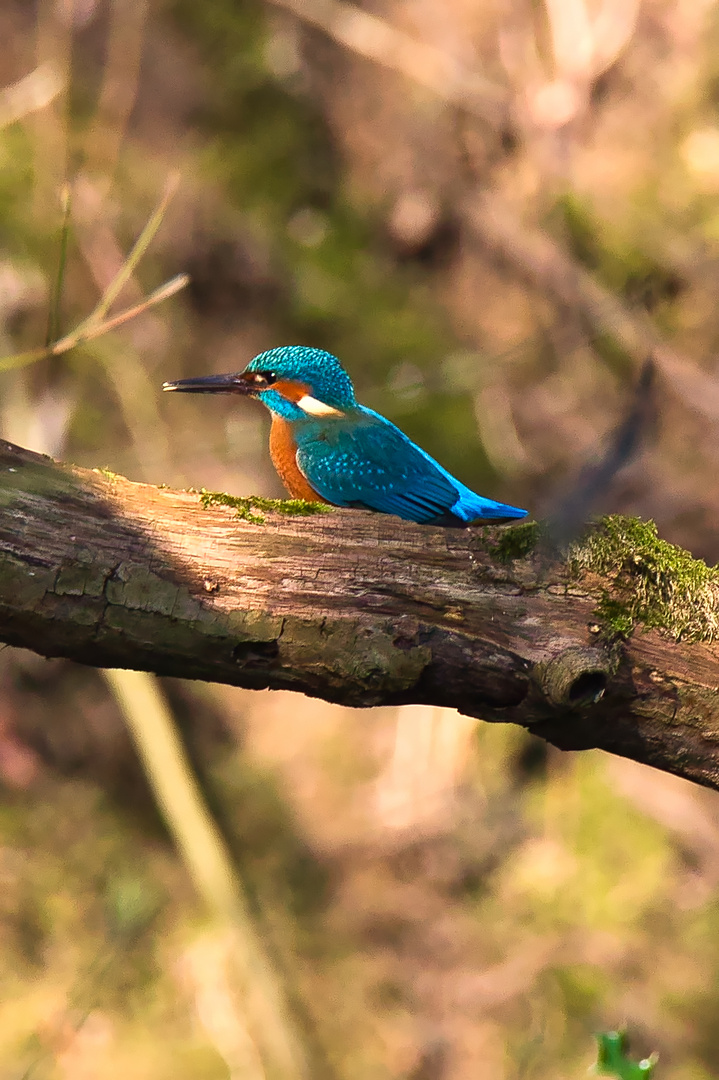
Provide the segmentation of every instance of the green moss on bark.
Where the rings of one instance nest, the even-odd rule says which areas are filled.
[[[491,554],[501,562],[508,562],[518,559],[525,558],[533,552],[542,534],[542,527],[538,522],[526,521],[503,529],[496,544],[490,547]]]
[[[310,515],[331,512],[332,508],[324,503],[307,501],[300,499],[274,499],[255,496],[239,497],[220,492],[212,492],[202,489],[199,499],[204,509],[218,504],[235,509],[238,517],[253,524],[263,524],[265,520],[264,512],[274,512],[289,515]]]
[[[119,479],[126,479],[119,474],[111,470],[107,467],[94,468],[93,471],[103,476],[107,481],[113,482]]]
[[[596,614],[607,636],[628,636],[637,625],[663,630],[677,640],[692,641],[713,641],[719,636],[719,567],[711,567],[685,550],[659,538],[655,522],[620,516],[610,516],[602,520],[594,530],[573,546],[570,552],[570,566],[576,574],[588,571],[610,578],[611,588],[603,592]]]

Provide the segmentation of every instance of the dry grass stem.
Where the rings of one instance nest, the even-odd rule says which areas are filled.
[[[124,716],[163,817],[181,853],[198,893],[217,923],[227,934],[229,958],[241,987],[241,994],[247,1017],[247,1029],[269,1074],[288,1080],[309,1080],[310,1073],[302,1040],[295,1026],[280,978],[267,955],[234,870],[229,852],[204,800],[180,739],[172,713],[154,676],[139,671],[109,670],[103,673]]]
[[[405,75],[451,104],[462,108],[497,126],[507,120],[509,102],[507,91],[478,72],[463,69],[454,58],[432,45],[417,40],[379,17],[341,0],[270,0],[276,5],[290,12],[306,23],[320,29],[337,42],[357,54]]]
[[[64,184],[61,190],[60,203],[62,217],[60,235],[60,246],[58,262],[58,268],[55,285],[51,299],[48,320],[48,326],[46,338],[46,348],[59,339],[60,335],[60,312],[66,266],[71,204],[71,189],[69,184]]]
[[[41,63],[32,71],[16,82],[4,88],[0,93],[0,129],[15,123],[31,113],[44,109],[48,105],[63,91],[65,84],[63,78],[51,63]]]
[[[116,168],[132,111],[137,98],[150,0],[112,0],[110,7],[106,57],[96,111],[88,137],[86,170],[103,178],[102,183],[108,188]]]
[[[139,263],[155,236],[163,220],[170,202],[179,185],[180,177],[178,173],[172,173],[167,181],[162,196],[155,210],[146,224],[136,242],[117,273],[105,289],[99,302],[90,315],[76,330],[82,333],[86,328],[102,321],[110,308],[134,273]]]

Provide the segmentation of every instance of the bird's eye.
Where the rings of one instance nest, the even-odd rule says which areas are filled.
[[[266,371],[249,372],[246,378],[259,388],[263,388],[270,385],[275,382],[277,377],[274,372]]]

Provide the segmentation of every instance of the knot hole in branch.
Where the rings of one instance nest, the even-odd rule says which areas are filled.
[[[549,701],[556,706],[571,707],[580,707],[596,704],[603,696],[607,688],[615,667],[607,651],[600,648],[592,647],[574,647],[565,650],[549,662],[543,670],[541,677],[542,690]]]

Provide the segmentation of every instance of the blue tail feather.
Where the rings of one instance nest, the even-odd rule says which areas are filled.
[[[529,511],[506,504],[482,497],[455,481],[459,490],[459,499],[451,508],[450,512],[462,521],[468,523],[482,520],[498,522],[519,519],[525,517]]]

